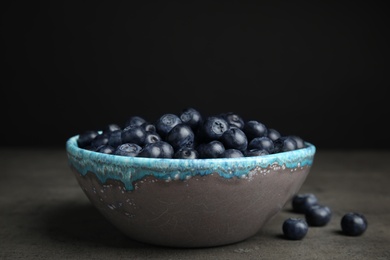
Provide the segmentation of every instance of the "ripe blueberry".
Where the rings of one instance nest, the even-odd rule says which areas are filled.
[[[200,158],[219,158],[224,153],[225,149],[224,145],[219,141],[217,140],[212,141],[207,143],[202,143],[198,145],[196,149],[197,149]]]
[[[175,152],[173,158],[182,159],[198,159],[199,157],[198,151],[196,149],[189,147],[183,147],[181,148]]]
[[[205,119],[205,120],[202,125],[200,130],[201,132],[202,138],[207,141],[215,140],[219,139],[226,130],[228,130],[229,126],[229,125],[225,119],[224,119],[220,116],[210,116]]]
[[[189,125],[183,123],[179,123],[171,129],[167,135],[166,140],[167,142],[171,144],[175,151],[176,151],[182,147],[190,147],[190,148],[194,147],[194,140],[195,136],[194,133]]]
[[[132,117],[128,118],[124,125],[125,127],[132,126],[139,126],[146,122],[146,121],[143,117],[137,116],[130,116]]]
[[[236,127],[240,129],[244,129],[243,128],[245,124],[243,118],[239,115],[235,113],[231,112],[226,112],[228,113],[224,113],[220,114],[221,117],[226,120],[226,121],[229,125],[229,127]]]
[[[138,157],[159,158],[172,158],[174,154],[174,150],[172,146],[167,142],[163,141],[158,141],[158,142],[146,144],[139,153]]]
[[[303,194],[297,194],[293,196],[292,201],[292,208],[294,212],[299,213],[305,213],[311,206],[316,205],[318,204],[318,200],[316,196],[314,194],[310,193],[305,193]]]
[[[299,218],[294,218],[290,217],[283,222],[282,228],[285,239],[286,238],[290,240],[300,240],[304,238],[308,232],[308,226],[307,222],[303,219]]]
[[[141,126],[133,125],[124,128],[121,135],[122,141],[122,143],[135,143],[139,145],[143,145],[145,140],[146,133],[145,129]]]
[[[252,140],[253,138],[267,136],[268,132],[268,130],[266,126],[262,123],[258,121],[254,120],[251,120],[246,122],[243,129],[245,133],[247,136],[248,140]]]
[[[244,157],[244,156],[243,152],[237,149],[231,148],[229,149],[225,149],[225,151],[219,156],[222,158],[235,158]]]
[[[269,128],[268,131],[267,135],[270,139],[274,141],[280,138],[281,136],[280,132],[273,128]]]
[[[265,150],[270,153],[273,153],[274,151],[274,142],[269,138],[264,136],[262,137],[258,137],[254,138],[250,141],[248,145],[248,149],[254,149]]]
[[[85,148],[91,145],[92,140],[97,136],[99,135],[98,131],[92,130],[88,130],[79,135],[78,140],[77,138],[77,143],[80,148]]]
[[[177,115],[169,113],[167,113],[160,116],[156,122],[155,121],[156,130],[159,134],[161,137],[165,138],[168,133],[173,127],[182,122],[181,120]]]
[[[331,219],[332,215],[332,213],[329,207],[322,205],[317,205],[319,204],[311,206],[309,209],[308,208],[305,212],[305,218],[309,226],[316,226],[318,227],[327,225]]]
[[[125,143],[120,145],[115,149],[114,154],[117,155],[125,156],[136,157],[139,153],[141,151],[142,147],[137,144],[133,143]]]
[[[352,236],[359,236],[363,234],[366,230],[368,226],[368,224],[367,220],[363,214],[355,212],[349,212],[342,217],[341,222],[341,227],[342,231],[345,235]]]
[[[245,151],[246,150],[248,145],[248,141],[246,136],[245,134],[240,128],[232,127],[224,132],[220,138],[220,141],[224,144],[225,148],[229,149],[230,148],[237,149],[241,151]]]
[[[189,107],[184,109],[180,112],[179,116],[182,122],[187,124],[188,125],[195,131],[196,131],[203,120],[202,114],[196,109],[192,107]]]

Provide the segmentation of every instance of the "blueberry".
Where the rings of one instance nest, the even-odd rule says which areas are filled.
[[[119,130],[121,130],[121,127],[117,124],[111,123],[113,124],[109,124],[103,129],[103,133],[105,133],[109,134],[114,131]]]
[[[254,120],[251,120],[246,122],[243,129],[245,133],[247,136],[248,140],[252,140],[253,138],[267,136],[268,134],[268,130],[266,126],[262,123],[258,121]]]
[[[245,156],[247,157],[256,156],[260,156],[267,155],[270,153],[266,150],[262,149],[249,149],[251,150],[246,150],[244,153]]]
[[[196,149],[197,149],[200,158],[219,158],[224,153],[225,149],[224,145],[220,141],[216,140],[214,140],[207,143],[202,143],[198,145]]]
[[[200,133],[204,141],[210,141],[219,139],[223,134],[223,133],[229,129],[229,125],[227,121],[220,116],[210,116],[205,119],[200,129]]]
[[[153,123],[147,122],[143,122],[145,123],[141,124],[141,128],[142,126],[146,132],[156,133],[156,127]]]
[[[310,193],[305,193],[303,194],[297,194],[293,196],[292,201],[292,208],[294,212],[299,213],[305,213],[311,206],[316,205],[318,204],[318,200],[316,196],[314,194]]]
[[[188,147],[192,148],[194,147],[194,143],[195,135],[192,129],[189,125],[183,123],[179,123],[170,130],[168,134],[167,133],[166,141],[171,144],[175,151],[183,147]]]
[[[124,128],[121,135],[122,141],[122,143],[135,143],[139,145],[143,145],[145,141],[146,133],[145,129],[141,126],[132,125]]]
[[[237,149],[241,151],[245,151],[246,150],[248,145],[248,141],[246,136],[244,132],[239,128],[234,127],[225,131],[220,138],[220,141],[224,144],[225,148],[229,149],[230,148]]]
[[[107,144],[103,145],[102,145],[96,148],[95,151],[101,153],[109,154],[113,154],[115,150],[115,148]]]
[[[294,138],[287,136],[283,136],[274,141],[274,147],[275,145],[274,153],[284,152],[288,151],[292,151],[297,149],[297,144]]]
[[[274,141],[280,138],[281,136],[280,132],[273,128],[269,128],[268,130],[267,137],[268,137],[272,140]]]
[[[282,229],[285,238],[289,239],[290,240],[300,240],[304,238],[308,232],[308,226],[307,222],[303,219],[299,218],[294,218],[290,217],[283,222]]]
[[[144,140],[143,145],[151,143],[156,143],[154,142],[162,141],[162,140],[161,136],[157,133],[154,132],[150,132],[146,131]]]
[[[115,148],[121,144],[122,144],[122,130],[115,130],[111,132],[110,133],[108,136],[108,144],[113,147]]]
[[[91,142],[91,147],[96,150],[100,146],[108,144],[109,136],[108,134],[105,134],[101,133],[103,134],[98,134]]]
[[[83,148],[87,148],[85,147],[90,146],[92,141],[95,137],[99,135],[98,131],[90,130],[88,130],[79,135],[77,141],[78,147]]]
[[[226,112],[228,113],[224,113],[220,114],[221,117],[226,120],[226,121],[229,125],[229,127],[236,127],[240,129],[243,129],[244,127],[244,122],[243,118],[239,115],[235,113],[231,112]]]
[[[237,149],[229,148],[231,149],[225,149],[225,151],[219,156],[222,158],[235,158],[244,157],[244,156],[243,152]]]
[[[139,126],[146,122],[146,121],[143,117],[139,116],[130,116],[132,117],[128,118],[124,125],[124,127],[133,126]]]
[[[303,139],[300,137],[295,135],[291,135],[290,137],[295,140],[296,144],[296,149],[300,149],[305,147],[305,143]]]
[[[273,153],[274,151],[274,142],[269,138],[264,136],[262,137],[258,137],[254,138],[249,142],[248,147],[249,151],[251,149],[256,149],[265,150],[270,153]]]
[[[142,147],[137,144],[133,143],[125,143],[120,145],[115,149],[114,154],[117,155],[124,156],[135,157],[139,154],[142,148]]]
[[[163,141],[158,141],[158,142],[146,144],[139,153],[137,157],[157,158],[172,158],[174,154],[174,150],[172,146],[167,142]]]
[[[342,231],[345,235],[352,236],[359,236],[363,234],[366,230],[368,226],[368,223],[366,218],[363,214],[355,212],[349,212],[342,217],[341,222],[341,227]]]
[[[196,109],[192,107],[187,107],[189,108],[185,108],[180,112],[179,116],[182,122],[188,125],[189,125],[195,132],[202,123],[203,119],[203,118],[201,113]]]
[[[332,215],[332,213],[329,207],[322,205],[318,205],[318,204],[312,206],[305,211],[305,218],[309,226],[324,226],[328,224],[331,219]]]
[[[175,126],[178,124],[182,123],[181,119],[176,115],[175,114],[167,113],[159,117],[155,124],[157,133],[163,138],[165,138],[170,130]]]
[[[181,148],[175,152],[173,158],[182,159],[197,159],[199,158],[199,154],[197,150],[195,148],[187,147],[183,147]]]

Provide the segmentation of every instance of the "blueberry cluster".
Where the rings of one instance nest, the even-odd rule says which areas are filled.
[[[292,240],[300,240],[304,238],[309,230],[309,226],[318,227],[326,226],[332,218],[332,212],[328,206],[320,204],[316,196],[312,193],[304,193],[302,194],[296,194],[292,200],[292,210],[296,213],[304,214],[304,218],[294,217],[290,217],[283,222],[282,229],[285,238]],[[363,214],[355,212],[349,212],[344,215],[341,220],[340,223],[342,233],[349,236],[358,236],[364,233],[367,228],[367,220]]]
[[[151,122],[140,116],[132,116],[127,119],[123,126],[116,124],[109,124],[102,131],[94,130],[89,130],[79,135],[77,141],[78,147],[98,152],[123,156],[159,158],[197,159],[202,158],[229,158],[265,155],[305,148],[305,141],[297,135],[281,135],[279,131],[265,126],[262,122],[255,120],[245,120],[238,114],[231,112],[222,113],[217,115],[205,115],[193,107],[183,108],[179,113],[164,113],[155,122]]]

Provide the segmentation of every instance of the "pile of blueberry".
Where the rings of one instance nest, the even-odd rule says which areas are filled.
[[[309,226],[318,227],[326,226],[330,221],[332,217],[332,213],[329,207],[325,205],[319,204],[317,197],[312,193],[305,193],[303,194],[296,194],[292,200],[292,208],[295,213],[304,214],[304,218],[296,217],[290,217],[283,222],[282,229],[285,238],[292,240],[300,240],[304,238],[308,232]],[[356,212],[348,212],[341,218],[340,225],[342,233],[349,236],[359,236],[363,234],[367,228],[368,223],[367,220],[363,214]]]
[[[275,129],[266,127],[262,122],[255,120],[246,121],[238,114],[230,112],[206,116],[193,107],[188,107],[176,114],[168,113],[161,115],[155,122],[151,122],[140,116],[132,116],[127,119],[123,126],[116,124],[110,124],[100,131],[96,130],[89,130],[79,135],[77,141],[78,147],[98,152],[123,156],[158,158],[175,158],[186,159],[209,158],[228,158],[265,155],[305,148],[305,141],[297,135],[282,135]]]

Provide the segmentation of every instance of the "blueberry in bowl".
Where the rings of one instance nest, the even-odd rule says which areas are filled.
[[[206,115],[193,108],[176,113],[167,112],[154,122],[138,116],[130,117],[123,126],[111,127],[112,131],[90,130],[71,137],[65,142],[69,166],[81,188],[90,201],[106,219],[127,236],[137,241],[161,246],[193,248],[219,246],[239,242],[254,236],[266,223],[272,219],[299,190],[306,178],[313,164],[316,148],[313,144],[306,141],[298,145],[293,137],[280,134],[278,138],[274,130],[268,131],[263,123],[256,131],[252,125],[254,120],[243,120],[238,114],[229,112],[216,115]],[[255,138],[266,137],[268,132],[273,134],[269,138],[278,149],[263,150],[261,146],[249,147],[249,143]],[[146,138],[151,133],[155,138]],[[288,136],[290,141],[285,143]]]

